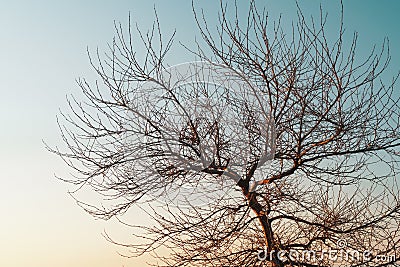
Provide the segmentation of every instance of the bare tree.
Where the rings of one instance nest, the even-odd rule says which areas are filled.
[[[173,43],[174,34],[164,43],[158,18],[149,32],[135,31],[130,27],[126,33],[120,25],[116,25],[116,36],[105,56],[98,54],[90,61],[100,80],[93,85],[81,78],[78,83],[87,101],[69,100],[72,115],[64,114],[59,124],[67,150],[49,149],[62,157],[78,175],[64,179],[77,185],[77,190],[88,187],[105,197],[110,204],[91,205],[79,202],[89,213],[104,219],[116,217],[136,205],[145,210],[155,223],[150,226],[133,226],[137,243],[124,245],[131,249],[133,257],[149,253],[158,261],[157,266],[331,266],[339,263],[348,266],[398,266],[395,256],[400,254],[400,203],[397,176],[399,172],[399,98],[394,92],[397,76],[386,84],[380,79],[390,60],[387,41],[363,60],[356,57],[357,33],[349,42],[344,39],[343,17],[339,25],[336,39],[330,42],[325,30],[326,16],[322,10],[318,20],[307,20],[299,8],[297,21],[287,33],[278,23],[268,24],[266,12],[251,2],[246,23],[242,23],[221,1],[220,22],[215,37],[203,13],[192,10],[206,48],[200,44],[193,51],[201,62],[186,66],[179,72],[167,66],[165,58]],[[133,48],[137,37],[146,49],[146,55],[140,59]],[[345,254],[336,259],[323,254],[329,250],[345,250]],[[161,248],[168,249],[168,254],[158,254]],[[204,82],[212,75],[212,82]]]

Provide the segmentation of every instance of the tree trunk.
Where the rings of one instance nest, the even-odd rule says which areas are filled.
[[[248,185],[244,180],[240,180],[238,184],[241,188],[244,195],[245,195],[251,209],[257,216],[263,231],[265,240],[265,246],[267,249],[267,253],[268,253],[267,257],[270,261],[274,267],[283,267],[284,265],[283,263],[277,256],[278,247],[274,240],[272,228],[270,220],[268,218],[268,211],[265,211],[262,206],[257,200],[255,192],[249,192]],[[268,257],[272,256],[272,259]]]

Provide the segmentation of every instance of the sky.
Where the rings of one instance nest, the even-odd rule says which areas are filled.
[[[20,0],[8,1],[0,0],[0,218],[0,266],[15,267],[75,267],[145,266],[149,258],[129,259],[118,256],[122,249],[106,241],[101,234],[104,230],[129,240],[130,232],[112,221],[107,222],[96,220],[79,208],[67,192],[73,187],[56,179],[54,175],[67,175],[69,171],[60,159],[46,151],[43,140],[53,146],[62,145],[56,122],[56,116],[60,109],[66,110],[66,95],[81,96],[75,78],[86,77],[93,82],[96,78],[89,64],[86,49],[93,51],[98,47],[102,52],[114,34],[113,22],[118,21],[127,26],[129,12],[132,22],[137,22],[142,29],[149,28],[154,18],[154,6],[157,10],[162,29],[166,36],[177,29],[176,41],[169,58],[170,65],[194,59],[179,45],[179,41],[190,47],[198,34],[193,17],[190,0],[147,1],[75,0],[66,1],[40,0],[36,1]],[[389,78],[400,69],[400,34],[398,30],[400,23],[400,1],[344,0],[344,12],[345,26],[348,33],[358,32],[360,57],[365,56],[374,44],[381,44],[385,37],[389,37],[392,60],[385,78]],[[304,0],[299,3],[306,16],[313,14],[317,16],[320,2],[333,21],[337,21],[340,1],[330,1]],[[279,1],[262,1],[273,18],[281,13],[286,24],[295,18],[295,1],[289,0]],[[216,24],[218,1],[195,1],[197,8],[203,8],[210,25]],[[245,19],[246,1],[239,1],[239,15]]]

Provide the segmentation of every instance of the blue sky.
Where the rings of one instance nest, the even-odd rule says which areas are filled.
[[[144,260],[126,260],[117,255],[117,248],[106,242],[100,235],[104,228],[122,236],[130,234],[112,222],[96,221],[77,207],[67,193],[71,187],[55,179],[54,173],[67,175],[68,171],[59,159],[45,151],[42,139],[54,145],[60,144],[55,117],[59,108],[65,109],[67,93],[79,96],[79,90],[75,83],[77,77],[95,78],[88,62],[86,48],[94,50],[98,47],[102,50],[113,37],[113,20],[119,21],[126,25],[130,11],[133,21],[144,29],[150,26],[154,18],[153,6],[157,8],[163,31],[167,35],[176,29],[177,33],[175,45],[170,55],[170,65],[192,59],[177,42],[181,41],[190,46],[198,35],[192,15],[190,1],[176,0],[162,1],[149,0],[93,1],[52,1],[48,0],[32,1],[0,1],[0,184],[0,266],[17,267],[83,266],[87,267],[118,266],[144,266]],[[345,12],[345,26],[348,32],[358,31],[360,56],[366,55],[373,44],[381,44],[384,37],[389,37],[392,59],[386,78],[394,75],[400,68],[400,34],[398,29],[400,25],[400,1],[374,1],[348,0],[344,2]],[[337,19],[340,5],[338,1],[319,1],[307,0],[300,3],[305,15],[318,15],[320,2],[334,23]],[[265,2],[272,17],[282,13],[285,22],[295,19],[295,2],[291,0]],[[198,1],[196,5],[204,9],[210,25],[214,24],[218,5],[217,1]],[[245,1],[239,1],[240,17],[245,15]]]

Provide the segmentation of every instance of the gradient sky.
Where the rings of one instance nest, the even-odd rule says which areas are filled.
[[[65,109],[65,96],[69,94],[80,95],[74,79],[78,77],[88,77],[90,81],[95,78],[87,60],[86,47],[103,49],[113,36],[113,20],[120,21],[126,26],[129,10],[133,21],[144,29],[150,25],[154,17],[153,6],[157,8],[163,31],[167,35],[177,29],[177,40],[190,46],[198,35],[191,11],[191,5],[189,0],[147,1],[132,0],[108,1],[80,0],[58,1],[51,0],[25,1],[0,1],[0,193],[0,266],[15,267],[76,267],[145,266],[146,259],[124,259],[115,252],[123,250],[110,244],[100,235],[104,229],[129,241],[129,232],[113,222],[97,221],[80,209],[66,193],[72,187],[54,178],[54,173],[61,175],[69,173],[60,159],[48,153],[44,148],[42,139],[52,145],[61,145],[55,118],[59,108]],[[345,12],[345,26],[349,34],[355,30],[359,32],[359,51],[361,56],[366,54],[373,44],[380,44],[385,36],[390,38],[392,60],[386,78],[400,70],[400,1],[380,1],[344,0]],[[285,22],[289,22],[295,15],[295,2],[291,0],[265,1],[272,17],[282,13]],[[170,64],[176,64],[193,58],[176,42],[170,55]],[[197,1],[209,18],[209,25],[214,23],[218,5],[217,1]],[[313,14],[318,15],[320,1],[308,0],[300,2],[305,15]],[[339,1],[322,1],[324,9],[329,12],[329,18],[336,22],[339,8]],[[239,8],[244,11],[245,1],[240,1]]]

